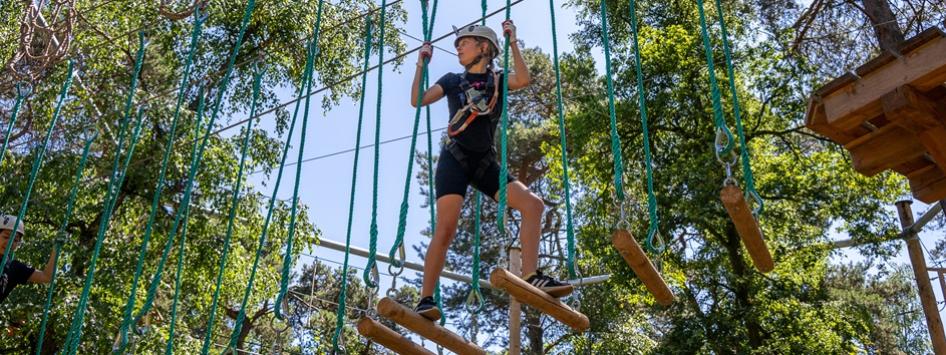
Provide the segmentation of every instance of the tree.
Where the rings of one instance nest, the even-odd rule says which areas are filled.
[[[87,270],[100,219],[103,215],[102,200],[109,176],[137,43],[136,28],[145,27],[149,41],[134,105],[147,103],[144,128],[119,196],[116,210],[99,259],[80,351],[96,353],[111,349],[121,318],[143,230],[157,179],[156,173],[169,135],[175,99],[192,26],[192,18],[168,19],[154,2],[95,2],[80,0],[63,3],[72,10],[53,20],[76,19],[68,54],[37,72],[32,94],[20,112],[10,150],[3,161],[0,194],[3,210],[16,212],[21,201],[35,151],[50,120],[53,102],[64,76],[65,59],[75,60],[79,75],[55,132],[26,217],[30,242],[16,256],[35,265],[45,259],[52,236],[61,221],[74,169],[80,155],[83,133],[94,129],[100,132],[85,174],[69,233],[44,353],[58,351],[64,338]],[[246,170],[272,172],[278,161],[290,111],[277,103],[277,88],[297,86],[304,62],[303,39],[312,35],[317,1],[258,2],[236,60],[237,64],[223,100],[220,123],[228,124],[244,118],[251,101],[252,60],[262,55],[266,67],[259,111],[274,110],[276,133],[255,129]],[[241,135],[231,132],[212,136],[203,159],[191,207],[178,329],[184,336],[176,341],[177,351],[192,352],[201,346],[236,173]],[[147,287],[147,276],[153,273],[186,184],[199,90],[221,79],[231,48],[236,41],[245,1],[212,2],[188,89],[161,203],[140,289]],[[332,83],[328,78],[346,77],[358,71],[361,52],[349,50],[349,43],[358,43],[364,28],[364,14],[374,2],[359,0],[325,2],[315,85],[328,87],[322,103],[327,110],[343,96],[359,93],[355,82]],[[214,334],[220,337],[228,336],[247,280],[245,273],[253,259],[268,199],[244,181],[231,253],[221,292],[221,307]],[[290,204],[282,201],[275,206],[275,215],[257,279],[250,305],[244,331],[255,335],[268,320],[282,256]],[[15,337],[3,337],[2,347],[22,351],[35,347],[38,314],[42,311],[42,287],[24,287],[13,294],[2,311],[4,321],[18,325]],[[167,266],[153,310],[138,327],[147,332],[134,338],[136,352],[156,352],[164,348],[173,286],[173,266]],[[13,58],[21,46],[16,34],[24,15],[16,15],[1,24],[3,58]],[[318,230],[309,224],[304,205],[296,235],[298,245],[308,245],[316,241]],[[5,66],[0,96],[7,100],[13,97],[12,70]],[[398,4],[388,9],[390,31],[403,24],[405,14]],[[19,14],[24,14],[29,1],[12,1],[5,5]],[[388,40],[384,50],[401,52],[405,44],[396,38]],[[49,39],[39,36],[24,46],[40,45]],[[162,0],[175,11],[184,7]],[[139,306],[145,293],[138,292]],[[377,20],[377,10],[368,14]],[[42,13],[51,17],[50,7]]]

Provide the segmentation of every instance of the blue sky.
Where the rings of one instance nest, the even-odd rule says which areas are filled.
[[[321,230],[323,238],[343,242],[345,238],[349,193],[354,153],[350,152],[302,164],[300,198],[310,209],[310,221]],[[378,251],[386,255],[393,242],[403,190],[410,139],[381,145],[379,169],[378,221],[379,227]],[[358,110],[358,100],[347,99],[324,115],[321,108],[315,105],[310,112],[304,158],[317,157],[354,148]],[[409,106],[409,92],[416,55],[409,55],[400,69],[389,65],[384,67],[380,136],[381,141],[410,135],[415,110]],[[511,16],[517,25],[520,39],[529,47],[539,46],[547,53],[553,51],[548,1],[527,0],[513,7]],[[352,239],[352,245],[367,249],[369,242],[369,226],[371,215],[371,182],[373,149],[361,150]],[[452,27],[466,24],[480,17],[480,1],[450,1],[442,0],[433,33],[434,37],[450,32]],[[427,226],[429,211],[421,207],[424,202],[415,178],[411,176],[410,210],[405,241],[408,247],[408,260],[421,262],[409,246],[418,245],[426,238],[419,233]],[[372,143],[374,135],[375,104],[377,97],[377,71],[369,73],[362,146]],[[560,53],[573,49],[567,35],[577,31],[577,13],[571,8],[557,8],[556,14]],[[430,67],[432,82],[447,72],[462,70],[453,55],[436,49]],[[408,1],[403,2],[409,16],[404,28],[408,35],[422,38],[419,1]],[[431,107],[433,129],[443,128],[447,120],[446,103],[438,102]],[[305,252],[329,261],[342,262],[344,253],[316,247]],[[296,167],[288,167],[278,198],[289,199],[292,193],[292,180]],[[855,250],[845,250],[832,257],[832,262],[845,262],[864,259]],[[927,246],[933,247],[934,238],[943,236],[941,230],[920,234]],[[503,17],[501,13],[487,20],[487,25],[499,30]],[[261,173],[250,176],[251,183],[259,189],[264,177]],[[904,247],[893,263],[910,263]],[[273,129],[272,116],[263,116],[260,127]],[[410,49],[419,46],[419,42],[401,34],[402,39]],[[350,266],[364,267],[366,259],[352,256]],[[489,1],[489,12],[505,6],[505,1]],[[913,207],[917,216],[929,207],[916,202]],[[453,51],[451,38],[438,43],[443,48]],[[419,136],[418,146],[421,151],[426,150],[426,136]],[[296,267],[313,262],[313,257],[303,256]],[[390,277],[382,276],[382,293],[390,284]],[[295,161],[298,144],[294,143],[289,159]],[[290,101],[292,93],[283,92],[281,101]],[[943,299],[937,282],[933,280],[938,299]],[[273,187],[265,186],[260,191],[268,196]],[[387,265],[380,264],[381,271],[386,273]],[[406,271],[404,276],[413,277],[413,272]],[[393,57],[393,53],[386,53],[385,58]],[[421,133],[427,129],[422,122]],[[435,143],[440,135],[439,131],[435,136]],[[298,142],[298,133],[292,139]],[[414,175],[419,167],[415,164]],[[839,235],[835,239],[846,239]]]

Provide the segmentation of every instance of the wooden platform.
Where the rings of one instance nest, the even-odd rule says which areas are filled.
[[[387,297],[385,297],[378,303],[377,308],[378,313],[382,316],[393,321],[427,339],[432,341],[457,354],[464,355],[482,355],[487,353],[476,344],[469,342],[452,332],[442,327],[436,322],[431,321],[416,313],[410,309]]]
[[[494,270],[490,276],[490,284],[495,288],[504,290],[519,302],[533,307],[543,313],[549,315],[577,331],[584,331],[590,327],[590,320],[584,315],[572,309],[558,299],[552,297],[535,287],[527,283],[519,277],[504,269],[499,268]]]
[[[418,355],[434,355],[434,353],[417,344],[400,334],[369,317],[364,317],[357,323],[357,331],[363,336],[399,354]]]
[[[851,154],[855,170],[867,176],[872,176],[886,170],[893,170],[907,177],[915,198],[930,204],[946,197],[946,106],[946,33],[936,28],[932,28],[908,40],[900,47],[899,54],[885,53],[860,67],[852,73],[839,77],[818,90],[811,98],[807,114],[806,126],[815,132],[843,145]]]

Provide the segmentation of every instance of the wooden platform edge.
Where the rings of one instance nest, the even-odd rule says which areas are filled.
[[[658,303],[664,306],[668,306],[673,303],[675,297],[665,281],[656,269],[640,245],[628,231],[621,229],[616,229],[612,235],[612,243],[619,252],[622,257],[645,286],[655,298]]]
[[[743,192],[739,187],[732,185],[728,185],[721,190],[720,197],[726,210],[733,222],[756,268],[761,272],[765,273],[774,269],[774,262],[763,238],[761,230],[746,201]]]
[[[434,353],[415,343],[406,337],[400,334],[371,318],[367,317],[362,317],[357,324],[357,331],[363,336],[385,347],[386,348],[399,354],[414,355],[434,355]]]
[[[442,327],[436,322],[431,321],[416,313],[388,297],[384,297],[377,305],[377,310],[380,315],[395,322],[417,334],[440,345],[453,352],[462,355],[482,355],[487,353],[481,347],[464,339],[458,335]]]
[[[490,282],[493,287],[504,290],[514,298],[521,303],[529,305],[543,313],[549,315],[577,331],[584,331],[590,327],[590,321],[587,316],[572,309],[558,299],[552,297],[535,287],[527,283],[519,277],[506,270],[501,268],[497,268],[491,272],[490,278]]]

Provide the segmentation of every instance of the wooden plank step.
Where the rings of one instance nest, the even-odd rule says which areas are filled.
[[[563,303],[558,299],[552,297],[535,287],[527,283],[519,277],[506,270],[501,268],[497,268],[490,274],[490,282],[493,287],[504,290],[519,302],[532,306],[541,312],[549,315],[577,331],[584,331],[590,327],[590,321],[585,315],[575,311]]]
[[[395,322],[421,336],[436,343],[453,352],[462,355],[477,355],[486,354],[486,352],[476,344],[466,341],[465,339],[434,322],[414,312],[410,309],[398,303],[389,297],[385,297],[377,304],[377,310],[380,315]]]
[[[625,261],[641,281],[653,295],[658,303],[664,306],[669,306],[674,300],[674,296],[666,283],[662,277],[658,272],[634,237],[627,231],[623,229],[616,229],[612,235],[612,243],[619,252]]]
[[[411,340],[369,317],[363,317],[358,321],[357,328],[359,334],[399,354],[416,355],[434,355],[434,353],[411,341]]]
[[[755,266],[760,272],[765,273],[774,269],[774,262],[763,238],[758,222],[752,214],[742,190],[738,187],[734,185],[727,185],[721,191],[721,199],[741,238]]]
[[[946,83],[946,36],[933,36],[931,39],[903,53],[901,57],[878,66],[869,72],[861,74],[861,78],[850,82],[822,97],[828,123],[842,131],[854,128],[862,123],[883,113],[881,102],[882,96],[903,85],[911,85],[922,93]]]

